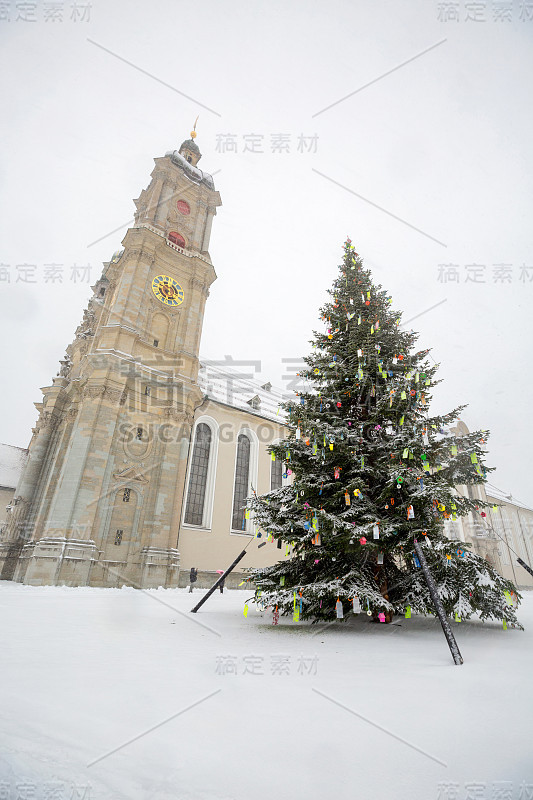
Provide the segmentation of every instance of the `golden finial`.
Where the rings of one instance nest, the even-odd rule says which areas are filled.
[[[193,129],[191,132],[191,139],[195,139],[197,135],[196,130],[196,125],[199,117],[197,115],[197,117],[194,124]]]

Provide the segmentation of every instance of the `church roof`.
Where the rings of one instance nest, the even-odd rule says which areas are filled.
[[[165,156],[170,158],[172,162],[181,167],[187,177],[195,183],[206,185],[209,189],[214,190],[215,188],[213,178],[211,175],[194,166],[187,161],[177,150],[173,151],[166,151]]]
[[[0,487],[15,489],[27,459],[28,451],[22,448],[0,443]]]
[[[180,152],[182,148],[187,148],[196,154],[200,156],[201,154],[200,150],[198,146],[194,141],[193,139],[188,139],[183,142],[180,147]]]
[[[225,365],[213,364],[208,361],[202,361],[198,378],[198,383],[200,387],[211,400],[269,419],[284,423],[287,415],[284,410],[280,408],[280,404],[289,399],[289,395],[274,387],[269,383],[261,383],[238,373]]]
[[[531,507],[514,498],[512,494],[506,494],[501,490],[495,487],[488,482],[485,486],[485,490],[487,497],[496,502],[496,504],[501,503],[508,505],[512,505],[522,509],[532,511]]]

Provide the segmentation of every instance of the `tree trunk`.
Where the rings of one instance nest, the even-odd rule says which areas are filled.
[[[383,573],[383,569],[381,565],[376,565],[374,572],[374,577],[381,593],[385,600],[389,601],[387,582],[386,577]],[[385,622],[388,624],[392,622],[393,617],[393,613],[389,611],[385,611]],[[373,622],[379,622],[378,616],[378,612],[373,613]]]

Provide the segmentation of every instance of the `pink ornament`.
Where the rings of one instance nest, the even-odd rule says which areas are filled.
[[[319,559],[315,559],[314,563],[317,564],[319,563]]]
[[[361,545],[365,545],[367,541],[365,537],[361,537],[359,540],[359,541]]]
[[[378,615],[379,622],[385,623],[385,614],[382,612],[381,611]]]

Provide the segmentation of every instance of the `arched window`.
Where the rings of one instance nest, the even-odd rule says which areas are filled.
[[[202,525],[203,521],[211,443],[211,429],[207,424],[201,423],[197,425],[191,464],[187,500],[184,522],[191,525]]]
[[[281,488],[283,484],[283,462],[276,458],[275,460],[271,460],[271,491],[273,491]]]
[[[169,321],[165,314],[159,313],[155,313],[152,319],[151,332],[153,336],[154,346],[158,346],[164,349],[166,347],[169,328]],[[155,343],[157,340],[157,345]]]
[[[168,237],[169,241],[181,247],[185,247],[186,242],[183,236],[177,232],[173,231],[168,233]]]
[[[244,502],[249,492],[250,453],[251,445],[249,437],[242,432],[238,437],[234,489],[233,511],[232,516],[232,529],[238,531],[245,530],[245,515]]]

